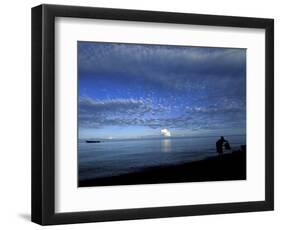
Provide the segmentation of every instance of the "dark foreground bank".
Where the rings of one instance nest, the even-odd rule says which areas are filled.
[[[122,185],[144,184],[167,183],[189,182],[212,181],[235,180],[246,180],[246,153],[243,151],[236,151],[232,153],[219,156],[210,157],[203,160],[181,164],[182,165],[175,165],[156,167],[147,168],[142,171],[138,172],[110,177],[91,179],[79,181],[79,187],[99,186]]]

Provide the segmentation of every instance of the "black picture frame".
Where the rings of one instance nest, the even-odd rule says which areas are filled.
[[[150,218],[156,218],[213,214],[245,212],[274,210],[274,204],[274,20],[270,19],[193,14],[119,9],[52,5],[40,5],[32,8],[32,211],[32,221],[42,225],[65,224],[91,222],[123,220]],[[206,204],[182,206],[114,210],[61,213],[55,213],[55,98],[55,48],[54,44],[55,30],[55,17],[63,17],[118,20],[146,22],[203,25],[249,28],[258,28],[265,29],[265,87],[266,97],[265,113],[266,120],[265,137],[265,200],[233,203]]]

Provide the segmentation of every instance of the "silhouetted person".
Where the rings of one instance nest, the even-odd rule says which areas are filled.
[[[231,149],[230,145],[228,141],[226,141],[224,145],[225,149],[227,150],[231,150]]]
[[[223,154],[223,147],[225,147],[225,149],[229,150],[231,149],[230,146],[229,142],[227,140],[226,141],[222,135],[221,137],[216,143],[216,149],[218,154],[221,155]]]

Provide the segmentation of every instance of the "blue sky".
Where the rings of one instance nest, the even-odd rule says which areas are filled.
[[[131,44],[92,42],[82,42],[78,41],[78,93],[79,99],[78,108],[79,138],[131,138],[161,136],[161,129],[167,128],[173,136],[185,136],[246,134],[246,49],[218,48],[158,45]]]

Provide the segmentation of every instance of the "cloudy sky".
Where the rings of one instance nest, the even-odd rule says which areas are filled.
[[[157,136],[161,135],[161,129],[167,129],[171,132],[171,136],[185,136],[246,134],[246,49],[192,47],[157,45],[127,44],[92,42],[78,42],[78,86],[79,102],[78,106],[79,138],[131,138]]]

